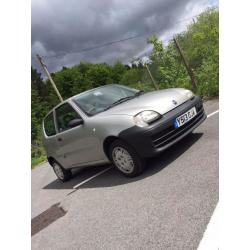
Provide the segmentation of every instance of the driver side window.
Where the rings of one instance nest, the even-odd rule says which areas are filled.
[[[81,118],[77,112],[72,108],[70,104],[66,103],[65,103],[56,109],[56,116],[57,124],[59,132],[61,132],[71,128],[69,125],[69,122],[75,119],[80,118]]]

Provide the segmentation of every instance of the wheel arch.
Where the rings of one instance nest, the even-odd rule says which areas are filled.
[[[53,163],[57,162],[56,161],[52,156],[48,156],[50,157],[47,157],[48,163],[49,161],[50,166],[53,166]]]
[[[103,149],[105,154],[109,160],[111,160],[109,154],[109,148],[112,143],[116,140],[120,139],[119,137],[115,136],[110,136],[106,137],[103,143]]]

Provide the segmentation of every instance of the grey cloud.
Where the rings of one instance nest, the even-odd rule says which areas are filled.
[[[124,1],[118,0],[73,0],[69,1],[51,0],[32,0],[32,56],[38,53],[42,55],[53,55],[64,52],[77,51],[87,47],[92,47],[115,40],[119,40],[131,36],[160,29],[164,30],[161,33],[173,28],[175,21],[179,20],[184,16],[189,16],[186,12],[186,6],[195,5],[204,6],[204,8],[209,4],[210,0],[156,0],[152,1],[142,0],[128,0]],[[83,53],[69,54],[65,56],[56,58],[49,58],[46,62],[50,71],[55,71],[59,69],[63,66],[69,66],[83,61],[111,63],[118,59],[124,62],[128,62],[130,60],[147,46],[146,41],[147,35],[139,38]],[[35,68],[40,69],[34,56],[31,63]]]

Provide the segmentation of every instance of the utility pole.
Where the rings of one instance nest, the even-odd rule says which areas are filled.
[[[152,81],[156,90],[160,89],[159,88],[154,79],[148,67],[147,63],[145,63],[145,66]]]
[[[53,87],[61,103],[62,101],[63,103],[63,99],[59,91],[56,86],[56,85],[51,76],[47,68],[47,67],[44,62],[43,62],[41,57],[37,54],[37,56],[38,60],[47,76],[51,83],[51,84]]]
[[[197,87],[197,83],[193,72],[191,67],[189,63],[185,57],[183,52],[176,38],[174,37],[173,39],[177,49],[183,61],[189,75],[193,86],[194,91],[196,91]]]

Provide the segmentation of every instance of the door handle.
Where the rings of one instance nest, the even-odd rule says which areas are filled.
[[[61,141],[62,141],[62,138],[59,138],[56,140]]]

